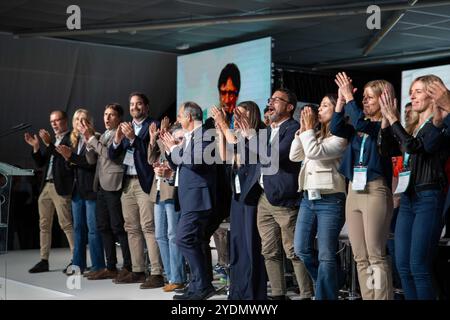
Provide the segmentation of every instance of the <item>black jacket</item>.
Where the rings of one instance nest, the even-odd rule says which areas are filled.
[[[73,171],[68,165],[65,160],[55,149],[55,145],[52,143],[47,147],[41,148],[38,152],[32,153],[32,157],[38,168],[44,167],[44,172],[40,190],[41,193],[46,181],[46,177],[51,156],[52,155],[54,156],[52,168],[52,173],[56,191],[59,195],[64,196],[71,195],[72,191],[73,183]],[[63,138],[60,144],[70,146],[70,131]]]
[[[404,169],[411,171],[409,186],[406,192],[419,192],[425,190],[443,190],[447,183],[445,172],[445,163],[448,156],[448,147],[444,145],[445,139],[444,131],[434,126],[431,121],[425,124],[415,137],[407,133],[398,121],[389,128],[383,129],[381,135],[380,151],[386,155],[394,156],[401,155],[400,151],[410,153],[409,165]]]
[[[93,191],[93,183],[95,175],[96,164],[88,164],[86,157],[86,144],[80,149],[80,154],[78,154],[74,151],[69,159],[70,166],[74,169],[74,176],[73,193],[78,192],[82,200],[97,200],[96,192]],[[93,150],[90,152],[94,152]]]

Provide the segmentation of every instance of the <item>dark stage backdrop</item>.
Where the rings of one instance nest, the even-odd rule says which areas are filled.
[[[127,121],[129,119],[128,96],[131,91],[141,91],[149,95],[151,115],[158,118],[170,108],[174,108],[176,97],[176,55],[150,51],[41,38],[35,39],[14,39],[10,34],[0,34],[0,133],[20,123],[31,123],[30,132],[36,133],[42,127],[52,132],[49,122],[49,112],[54,109],[62,109],[68,112],[70,122],[75,109],[82,106],[94,114],[96,130],[103,133],[104,127],[102,118],[104,107],[108,102],[119,102],[124,108]],[[23,141],[23,132],[19,132],[0,139],[0,161],[26,168],[33,168],[30,153],[32,149]]]

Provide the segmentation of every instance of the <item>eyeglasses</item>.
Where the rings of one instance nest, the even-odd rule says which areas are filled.
[[[274,97],[276,98],[269,98],[267,101],[268,104],[280,101],[282,101],[286,103],[288,103],[290,102],[286,100],[278,97]]]
[[[236,96],[238,95],[238,91],[228,90],[229,91],[225,90],[220,90],[220,95],[226,96],[224,95]]]

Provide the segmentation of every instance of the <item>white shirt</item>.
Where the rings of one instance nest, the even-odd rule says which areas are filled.
[[[143,123],[145,119],[144,119],[139,122],[133,120],[132,124],[133,126],[135,135],[137,136],[142,128],[142,123]],[[134,157],[133,159],[133,165],[128,165],[127,168],[126,175],[137,175],[136,166],[135,168],[134,161]],[[115,150],[118,146],[119,145],[114,142],[113,143],[113,148],[115,148]],[[133,140],[130,140],[130,145],[134,142],[134,138]]]
[[[270,144],[271,144],[275,136],[277,135],[282,124],[288,120],[290,119],[288,118],[277,124],[271,124],[271,132],[269,140]],[[263,178],[263,174],[262,172],[259,181],[260,186],[264,189]]]
[[[49,165],[46,176],[46,180],[48,180],[53,179],[53,175],[52,170],[54,156],[52,155],[51,155],[49,163]],[[56,139],[55,144],[54,142],[55,147],[59,145],[64,137],[69,131],[67,131],[59,135],[56,135],[55,138]]]

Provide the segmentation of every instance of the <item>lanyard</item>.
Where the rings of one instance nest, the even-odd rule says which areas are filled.
[[[363,137],[361,145],[360,153],[359,158],[359,165],[362,165],[363,163],[363,159],[365,143],[367,139],[368,134],[364,134]]]
[[[430,115],[422,124],[413,134],[414,139],[420,131],[424,126],[426,124],[429,122],[433,115]],[[410,158],[410,154],[406,152],[405,153],[403,163],[403,168],[405,169],[407,166]]]

